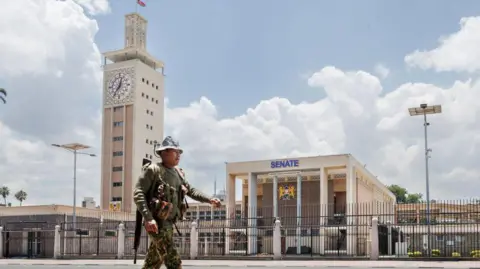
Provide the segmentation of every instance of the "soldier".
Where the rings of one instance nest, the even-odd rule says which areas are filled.
[[[185,208],[183,202],[185,194],[200,202],[208,202],[216,207],[220,207],[220,201],[215,198],[207,196],[189,185],[182,170],[176,167],[180,160],[180,156],[183,152],[178,143],[169,136],[155,148],[156,153],[160,155],[162,162],[146,164],[143,168],[143,172],[135,186],[134,191],[133,198],[138,210],[137,215],[141,215],[145,220],[145,228],[149,235],[151,241],[142,269],[159,269],[163,262],[167,269],[181,269],[181,259],[175,248],[173,240],[173,229],[176,221],[182,218]]]

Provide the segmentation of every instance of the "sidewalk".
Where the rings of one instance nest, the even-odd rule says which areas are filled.
[[[257,261],[223,260],[183,260],[182,262],[185,267],[191,267],[195,266],[204,267],[251,267],[255,266],[264,267],[290,267],[294,266],[299,267],[347,267],[380,268],[460,268],[467,269],[469,268],[480,269],[480,261],[455,261],[449,262],[413,261],[323,261]],[[133,265],[133,260],[70,260],[62,259],[58,260],[50,259],[0,259],[0,265],[96,265],[100,266],[105,265],[118,265],[120,266]],[[141,265],[144,261],[138,260],[137,266]]]

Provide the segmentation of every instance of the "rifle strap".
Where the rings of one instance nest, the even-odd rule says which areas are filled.
[[[178,228],[175,222],[174,224],[173,224],[177,232],[180,237],[182,236],[182,234]]]

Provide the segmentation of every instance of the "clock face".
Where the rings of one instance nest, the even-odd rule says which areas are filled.
[[[120,101],[127,97],[131,90],[132,85],[130,77],[126,74],[121,72],[113,76],[110,80],[108,86],[108,93],[111,97],[112,99]]]

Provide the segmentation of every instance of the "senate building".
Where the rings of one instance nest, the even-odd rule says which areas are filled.
[[[294,247],[299,253],[302,246],[323,246],[325,252],[325,242],[314,244],[312,240],[325,240],[327,235],[338,236],[339,231],[345,235],[347,244],[345,251],[347,255],[354,255],[365,250],[357,247],[367,240],[360,232],[354,231],[371,220],[371,216],[382,214],[384,218],[389,218],[390,213],[393,221],[396,200],[394,194],[383,184],[362,164],[350,154],[319,156],[226,163],[226,207],[227,215],[232,219],[238,210],[235,199],[235,186],[240,178],[242,186],[241,210],[243,218],[248,218],[248,227],[245,232],[248,236],[248,248],[250,253],[257,253],[257,235],[261,236],[261,226],[271,227],[273,220],[279,219],[285,229],[286,247]],[[310,230],[311,238],[305,239],[306,230]],[[336,226],[330,230],[328,226]],[[339,225],[345,227],[340,229]]]

